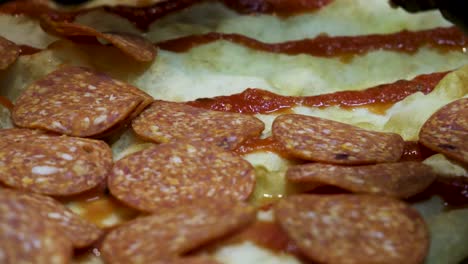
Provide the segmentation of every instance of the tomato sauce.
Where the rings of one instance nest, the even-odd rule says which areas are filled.
[[[437,153],[433,151],[416,141],[405,141],[404,150],[402,157],[401,156],[400,161],[422,161],[431,156]]]
[[[408,200],[411,201],[417,201],[427,199],[435,195],[441,197],[444,201],[447,209],[449,210],[453,208],[468,208],[468,177],[459,176],[457,177],[440,177],[431,185],[424,191]]]
[[[436,73],[421,75],[411,80],[402,80],[389,84],[385,84],[363,90],[355,91],[343,91],[327,94],[312,96],[283,96],[265,90],[248,88],[241,93],[232,95],[198,99],[187,103],[192,106],[219,111],[243,113],[246,114],[265,114],[288,109],[297,106],[322,107],[334,106],[351,107],[370,105],[379,105],[392,104],[402,100],[413,93],[420,92],[427,94],[432,91],[439,82],[448,72]]]
[[[7,98],[3,96],[0,96],[0,105],[2,105],[10,111],[12,111],[14,107],[14,104]]]
[[[40,52],[42,49],[37,48],[27,45],[18,45],[20,48],[20,56],[23,55],[31,55]]]
[[[355,36],[333,36],[321,35],[311,39],[306,39],[276,43],[265,43],[243,35],[212,32],[207,34],[186,36],[157,43],[160,48],[175,52],[183,52],[198,46],[220,40],[227,41],[253,49],[266,52],[293,55],[305,54],[314,56],[325,57],[339,57],[353,55],[362,55],[375,50],[384,50],[409,53],[414,53],[421,47],[426,45],[443,50],[452,49],[462,49],[468,45],[468,37],[461,31],[455,27],[449,27],[445,28],[439,28],[417,31],[403,31],[391,34],[378,34]]]

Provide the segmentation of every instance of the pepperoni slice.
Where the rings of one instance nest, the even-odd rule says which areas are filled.
[[[26,129],[6,129],[0,131],[0,182],[11,187],[49,195],[63,196],[77,194],[93,188],[104,181],[112,166],[112,154],[108,145],[101,141],[48,134]]]
[[[49,197],[36,194],[22,192],[4,189],[6,190],[0,190],[0,199],[7,199],[14,200],[22,204],[26,208],[32,208],[38,211],[43,219],[47,219],[58,227],[72,243],[74,247],[80,248],[88,246],[96,241],[103,233],[97,226],[81,218],[57,201]]]
[[[72,243],[55,228],[57,227],[48,221],[41,221],[41,213],[38,211],[25,205],[22,200],[12,199],[4,195],[0,195],[0,263],[5,264],[27,263],[44,264],[61,264],[69,263],[72,255]],[[0,188],[0,194],[3,194],[4,190]]]
[[[204,262],[199,258],[177,258],[180,256],[212,241],[234,232],[246,226],[255,219],[255,212],[251,207],[239,202],[233,202],[220,196],[220,199],[208,199],[200,200],[191,205],[183,205],[161,211],[157,214],[135,219],[111,231],[103,241],[101,252],[104,259],[108,264],[146,263],[217,263],[212,261]]]
[[[287,172],[287,177],[289,181],[300,183],[317,183],[336,186],[346,190],[359,193],[364,193],[381,194],[401,198],[407,198],[419,193],[425,189],[436,179],[436,175],[429,166],[419,162],[401,162],[397,163],[387,163],[371,165],[357,166],[344,166],[314,163],[294,166],[289,168]]]
[[[14,43],[0,36],[0,70],[3,70],[16,61],[16,60],[20,54],[20,48]]]
[[[57,36],[66,38],[81,37],[93,37],[107,41],[132,58],[138,61],[145,62],[149,62],[155,59],[157,52],[156,47],[148,40],[140,36],[128,33],[102,33],[88,26],[82,25],[76,23],[64,21],[55,21],[47,16],[41,16],[41,27],[50,34]]]
[[[108,180],[108,187],[114,196],[128,205],[139,210],[149,212],[192,202],[202,198],[246,200],[253,191],[255,183],[255,176],[253,167],[246,161],[236,154],[224,150],[214,145],[202,142],[176,141],[155,146],[130,155],[116,162]]]
[[[415,209],[398,200],[392,198],[369,195],[302,195],[290,197],[280,201],[275,208],[276,219],[289,236],[297,245],[304,255],[314,261],[322,263],[404,263],[412,264],[422,263],[428,251],[429,241],[429,236],[427,228],[422,218]]]
[[[447,105],[441,108],[428,119],[422,127],[419,136],[419,141],[428,148],[441,153],[450,158],[463,163],[468,164],[468,98],[462,98]]]
[[[48,75],[42,79],[34,83],[19,97],[13,110],[12,117],[15,124],[20,127],[36,128],[73,136],[86,137],[92,136],[97,137],[109,132],[128,118],[134,115],[149,103],[149,95],[143,96],[144,92],[140,91],[135,87],[112,79],[108,76],[85,68],[70,66],[65,66]]]
[[[404,146],[404,141],[398,134],[377,132],[366,130],[350,125],[334,121],[316,117],[292,114],[278,116],[273,123],[272,130],[273,136],[284,148],[290,154],[299,158],[327,163],[338,164],[367,164],[383,162],[393,162],[398,161],[403,152]]]
[[[179,103],[159,101],[155,101],[152,105],[142,112],[140,116],[133,121],[132,126],[135,132],[140,136],[146,139],[157,142],[168,142],[172,140],[189,138],[192,140],[199,140],[213,143],[221,147],[232,150],[236,148],[247,139],[260,136],[264,128],[264,123],[255,117],[247,115],[214,111],[198,108]]]

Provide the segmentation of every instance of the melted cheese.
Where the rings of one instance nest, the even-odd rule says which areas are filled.
[[[4,37],[10,40],[15,43],[27,45],[38,48],[45,48],[51,43],[58,38],[49,35],[42,31],[39,25],[36,21],[26,17],[22,16],[12,16],[8,15],[0,14],[0,36]]]
[[[442,154],[436,154],[426,159],[423,163],[432,167],[435,172],[439,175],[450,176],[455,176],[456,177],[461,176],[468,177],[468,170],[462,166],[462,165],[448,159]]]
[[[13,127],[10,117],[10,111],[5,107],[1,105],[0,106],[0,129],[5,128],[9,128]]]
[[[214,256],[216,260],[220,261],[221,263],[228,264],[247,264],[252,263],[285,264],[301,264],[296,258],[286,254],[275,254],[270,251],[257,246],[249,241],[243,243],[235,245],[226,246],[215,252]]]

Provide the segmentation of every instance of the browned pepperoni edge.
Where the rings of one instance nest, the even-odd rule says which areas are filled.
[[[41,129],[63,134],[82,137],[101,137],[115,130],[126,122],[130,118],[134,116],[151,102],[151,97],[135,87],[112,78],[106,75],[87,68],[72,66],[64,66],[32,84],[20,95],[12,112],[12,119],[16,126],[23,127]]]
[[[40,212],[27,206],[21,200],[11,199],[9,197],[1,195],[4,189],[0,189],[0,263],[5,264],[27,263],[42,264],[65,264],[70,262],[72,255],[72,245],[66,236],[62,235],[60,231],[53,224],[48,221],[43,220]]]
[[[427,254],[429,245],[429,234],[425,223],[417,211],[401,201],[388,197],[369,195],[360,195],[350,194],[348,195],[301,195],[289,197],[282,200],[274,207],[275,218],[288,235],[297,245],[304,255],[310,259],[322,263],[397,263],[418,264],[422,262]]]
[[[425,146],[450,158],[468,165],[468,98],[462,98],[444,106],[436,112],[425,122],[420,131],[419,136],[419,141]]]
[[[25,129],[2,129],[0,133],[0,181],[6,185],[15,188],[55,196],[68,196],[80,193],[93,188],[105,180],[112,167],[112,154],[108,145],[102,141],[49,134],[37,131]]]
[[[37,194],[23,192],[4,189],[6,190],[0,190],[0,197],[7,199],[16,200],[28,208],[32,208],[40,212],[42,218],[47,220],[57,226],[72,243],[74,247],[79,248],[88,246],[98,240],[103,233],[97,226],[81,218],[59,202],[49,197]]]
[[[135,60],[142,62],[149,62],[154,60],[157,54],[157,49],[151,42],[143,37],[128,33],[102,33],[91,27],[71,22],[63,21],[54,21],[50,16],[41,16],[41,27],[50,34],[61,37],[71,37],[71,38],[80,36],[83,37],[93,37],[102,39],[107,41]]]
[[[153,215],[137,218],[111,231],[105,238],[101,248],[101,252],[104,259],[108,264],[141,263],[152,263],[158,261],[176,259],[179,264],[183,259],[178,257],[201,246],[235,232],[251,223],[255,218],[255,211],[249,206],[243,203],[230,201],[224,198],[212,199],[200,200],[193,204],[180,206],[161,211]],[[193,263],[198,263],[199,259]]]
[[[367,164],[398,161],[403,153],[404,143],[403,139],[398,134],[377,132],[363,129],[350,125],[326,119],[310,116],[295,114],[285,114],[276,118],[272,126],[272,132],[274,139],[278,141],[288,153],[298,158],[326,163],[355,165],[360,164]]]
[[[329,185],[333,185],[352,192],[377,194],[386,195],[399,198],[407,198],[419,193],[426,189],[437,177],[431,167],[420,162],[413,162],[384,163],[372,165],[356,166],[344,166],[318,163],[292,166],[287,170],[287,179],[292,182],[299,183],[315,183]]]
[[[14,43],[0,36],[0,70],[4,70],[5,69],[10,65],[15,62],[18,57],[20,53],[20,48]]]

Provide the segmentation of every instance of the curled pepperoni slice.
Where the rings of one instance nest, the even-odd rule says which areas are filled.
[[[213,143],[221,147],[228,149],[234,149],[247,139],[260,136],[264,128],[263,122],[252,116],[234,113],[230,113],[214,111],[198,108],[179,103],[159,101],[155,101],[153,104],[140,114],[140,116],[133,121],[132,126],[136,133],[143,138],[157,142],[168,142],[173,140],[190,138],[192,140],[199,140]]]
[[[49,197],[36,194],[28,193],[5,189],[0,191],[0,199],[7,199],[14,200],[23,205],[27,209],[31,208],[39,212],[41,216],[44,220],[47,220],[53,224],[72,242],[73,246],[79,248],[88,246],[97,240],[103,233],[97,226],[81,218],[57,201]]]
[[[63,196],[77,194],[93,188],[104,181],[112,166],[112,154],[108,145],[101,141],[48,134],[26,129],[6,129],[0,131],[0,182],[11,187],[49,195]]]
[[[102,33],[88,26],[66,21],[55,21],[47,16],[41,16],[41,27],[47,32],[53,35],[66,38],[81,37],[93,37],[104,40],[108,42],[116,47],[127,55],[138,61],[145,62],[149,62],[154,60],[158,51],[153,44],[148,40],[140,36],[128,33]]]
[[[12,199],[6,195],[3,195],[4,190],[0,188],[0,263],[5,264],[27,263],[44,264],[62,264],[69,263],[72,255],[72,246],[68,238],[62,235],[55,225],[48,221],[41,221],[41,214],[37,209],[27,207],[22,200]]]
[[[468,98],[462,98],[443,107],[436,112],[427,120],[421,129],[419,136],[419,141],[428,148],[441,153],[450,158],[466,164],[468,164]]]
[[[274,137],[284,148],[289,154],[299,158],[327,163],[338,164],[367,164],[385,162],[394,162],[400,159],[403,152],[404,145],[404,141],[398,134],[377,132],[366,130],[346,124],[316,117],[293,114],[288,114],[277,117],[274,122],[272,128],[272,132]]]
[[[149,212],[193,202],[199,199],[221,197],[223,199],[246,200],[253,191],[255,183],[255,176],[253,167],[246,161],[239,156],[208,143],[187,141],[176,141],[155,146],[130,155],[116,162],[108,180],[108,187],[114,196],[128,205],[139,210]]]
[[[135,112],[143,110],[143,106],[147,106],[150,100],[148,95],[132,86],[113,79],[106,75],[84,68],[71,66],[67,66],[59,69],[34,83],[19,97],[13,110],[12,117],[15,124],[21,127],[42,129],[63,134],[82,137],[99,136],[109,132],[128,118],[135,115]]]
[[[401,162],[397,163],[385,163],[372,165],[354,166],[345,166],[315,163],[295,166],[289,168],[287,172],[287,177],[289,181],[301,183],[316,183],[336,186],[354,192],[380,194],[402,198],[406,198],[419,193],[425,189],[436,179],[436,175],[429,166],[419,162]]]
[[[242,228],[246,226],[255,219],[255,212],[251,207],[239,202],[233,202],[221,197],[220,199],[211,199],[199,200],[195,203],[190,205],[182,205],[164,210],[152,215],[135,219],[111,231],[104,240],[101,249],[102,254],[106,262],[112,264],[139,263],[217,263],[210,260],[204,259],[208,262],[203,262],[203,258],[180,258],[181,255]]]
[[[429,236],[427,228],[422,218],[415,209],[398,200],[388,197],[368,195],[302,195],[290,197],[280,201],[275,208],[275,217],[282,227],[297,245],[304,255],[314,261],[325,263],[404,263],[413,264],[422,263],[428,251],[429,241]]]
[[[288,16],[294,14],[299,14],[305,12],[312,12],[317,10],[327,5],[333,1],[331,0],[252,0],[248,1],[242,0],[223,0],[224,3],[229,7],[239,12],[248,14],[257,13],[272,14],[284,16]]]
[[[20,48],[14,43],[0,36],[0,70],[4,70],[5,69],[10,65],[15,62],[18,57],[20,53]]]

